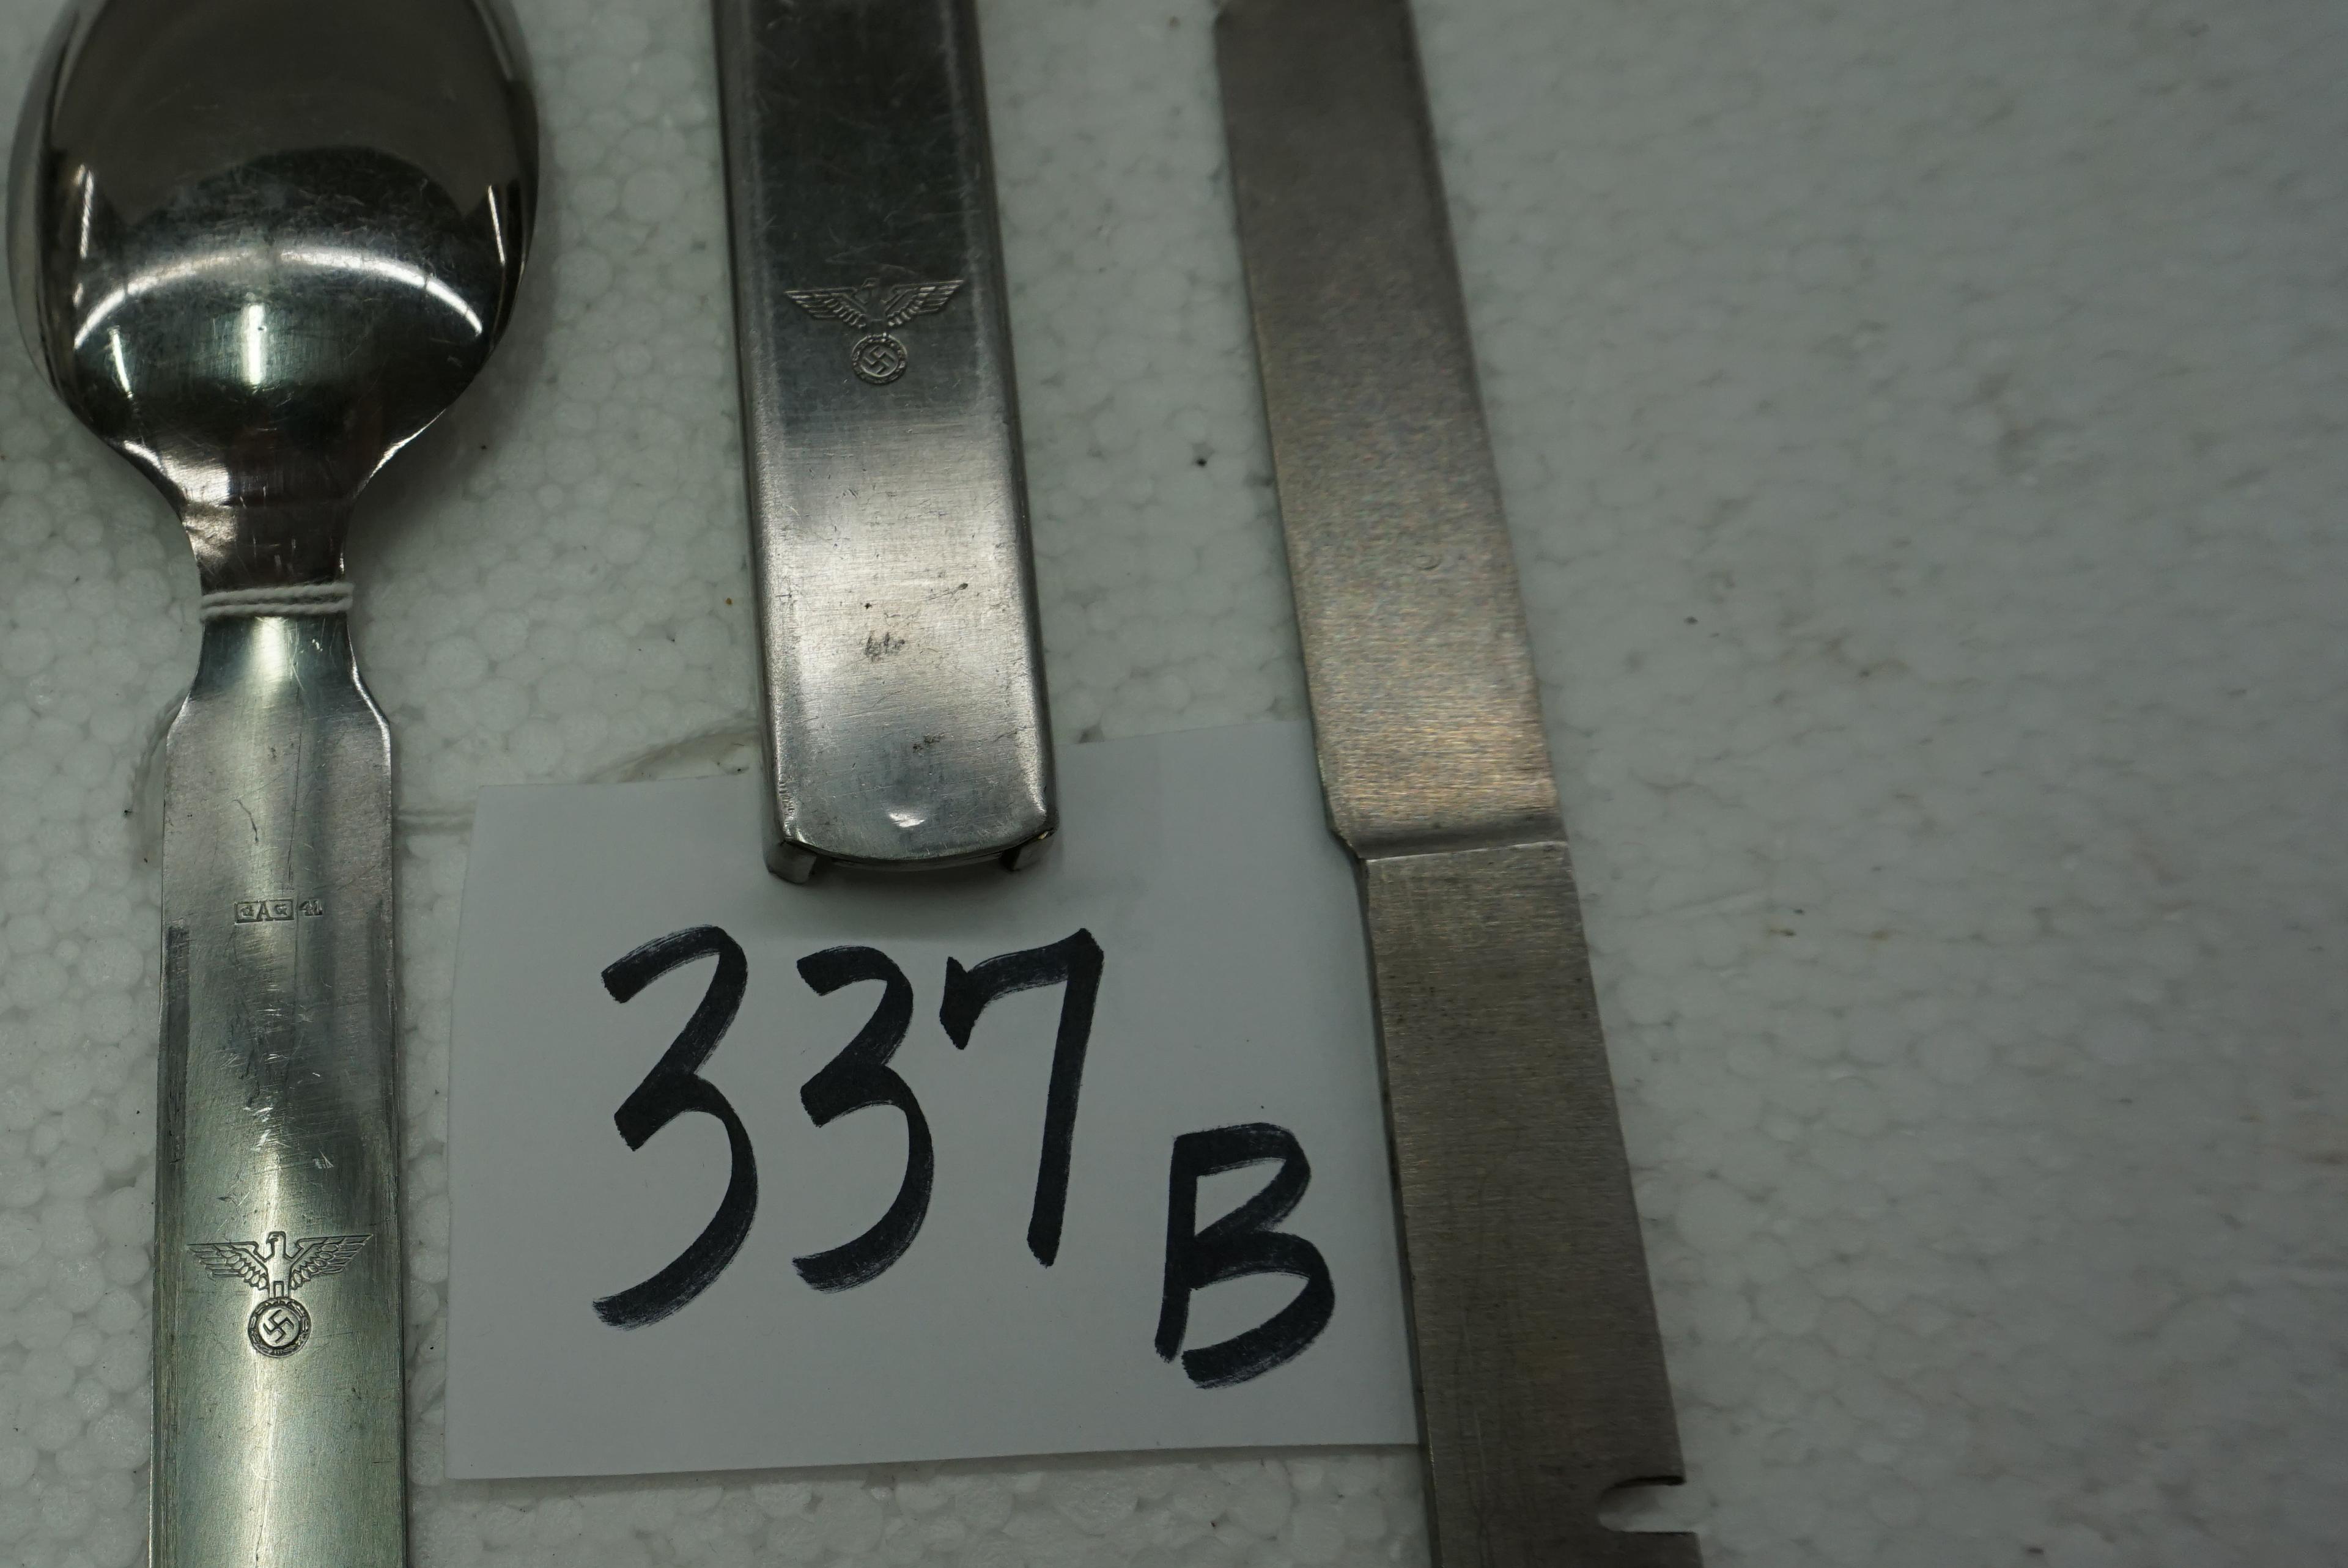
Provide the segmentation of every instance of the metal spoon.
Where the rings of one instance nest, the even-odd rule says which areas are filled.
[[[162,876],[164,1009],[156,1191],[153,1568],[401,1568],[406,1553],[391,772],[387,727],[359,681],[348,636],[343,547],[355,497],[474,379],[506,324],[532,225],[537,179],[535,112],[510,28],[484,0],[89,0],[68,10],[35,75],[15,148],[10,223],[12,280],[24,333],[57,392],[86,425],[145,473],[180,513],[205,594],[201,665],[168,743]]]

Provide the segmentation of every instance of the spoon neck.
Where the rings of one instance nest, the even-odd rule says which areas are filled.
[[[266,506],[190,507],[181,511],[181,521],[191,541],[203,593],[213,594],[337,582],[342,577],[350,509],[348,503],[308,504],[280,503]]]

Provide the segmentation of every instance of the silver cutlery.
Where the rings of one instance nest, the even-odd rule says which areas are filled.
[[[1700,1555],[1692,1535],[1616,1532],[1599,1521],[1601,1498],[1624,1483],[1679,1480],[1681,1455],[1515,572],[1478,390],[1406,0],[1232,0],[1217,21],[1218,58],[1241,240],[1322,774],[1333,828],[1358,859],[1370,942],[1413,1327],[1432,1543],[1439,1568],[1693,1568]]]
[[[476,376],[506,325],[532,228],[537,175],[535,113],[510,29],[479,0],[90,0],[67,11],[33,76],[12,171],[11,268],[21,327],[57,392],[88,426],[149,478],[180,515],[203,589],[201,663],[168,739],[162,857],[163,998],[156,1200],[153,1568],[396,1568],[407,1563],[391,763],[388,732],[355,667],[342,553],[355,498]]]
[[[1025,495],[974,9],[972,0],[715,0],[746,459],[757,591],[769,868],[796,881],[827,862],[891,869],[1023,860],[1054,830],[1056,813]]]

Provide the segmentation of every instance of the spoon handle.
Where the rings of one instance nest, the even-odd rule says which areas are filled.
[[[217,619],[205,625],[199,673],[168,741],[162,874],[165,948],[156,1219],[152,1567],[399,1568],[406,1563],[401,1233],[398,1214],[391,774],[388,730],[356,673],[344,614]]]

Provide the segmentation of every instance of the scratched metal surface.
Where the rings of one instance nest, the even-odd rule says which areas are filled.
[[[1686,1532],[1619,1532],[1601,1515],[1610,1492],[1684,1477],[1641,1231],[1538,694],[1519,580],[1480,400],[1411,11],[1402,0],[1231,0],[1214,26],[1229,174],[1328,825],[1358,861],[1412,1338],[1428,1551],[1447,1568],[1697,1568],[1697,1544]]]
[[[1693,1481],[1660,1508],[1702,1530],[1713,1564],[2335,1563],[2347,1553],[2341,1212],[2346,863],[2330,797],[2343,769],[2343,31],[2319,0],[2232,5],[1650,7],[1429,0],[1420,9],[1440,145]],[[411,1372],[420,1563],[1266,1563],[1408,1562],[1418,1549],[1411,1468],[1396,1455],[1230,1455],[460,1489],[439,1479],[448,1000],[467,800],[481,783],[725,766],[754,689],[707,18],[685,0],[521,4],[545,93],[551,163],[544,260],[502,363],[361,524],[357,637],[401,743]],[[69,1568],[134,1563],[142,1527],[157,907],[131,798],[148,725],[192,662],[194,578],[177,531],[5,353],[0,365],[0,1559]],[[1237,282],[1202,5],[1004,0],[983,7],[1054,712],[1063,741],[1302,711]],[[5,0],[0,87],[14,95],[48,7]]]

